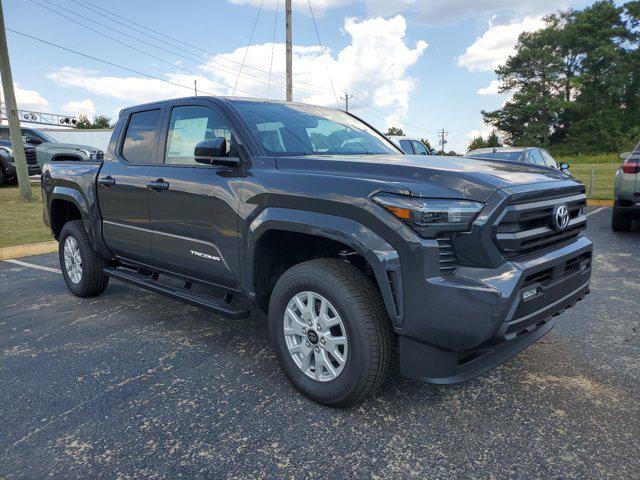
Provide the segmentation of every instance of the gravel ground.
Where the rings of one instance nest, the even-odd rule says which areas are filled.
[[[59,273],[56,254],[22,259],[54,270],[45,271],[14,263],[0,262],[0,478],[317,478],[640,478],[640,447],[640,232],[617,234],[609,230],[610,209],[600,209],[591,216],[588,235],[596,245],[591,295],[561,316],[558,324],[550,334],[504,365],[462,386],[436,386],[417,383],[396,374],[378,395],[356,408],[342,412],[317,405],[297,394],[280,371],[269,344],[263,318],[235,321],[217,318],[204,311],[113,281],[101,297],[84,301],[69,294]]]

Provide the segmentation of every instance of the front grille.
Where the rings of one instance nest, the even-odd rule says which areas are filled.
[[[24,149],[27,164],[37,164],[37,157],[35,148],[30,148],[28,147]]]
[[[539,197],[518,202],[512,202],[507,205],[496,226],[495,240],[505,258],[513,258],[534,253],[569,242],[581,235],[586,226],[586,218],[581,211],[586,205],[586,197],[584,192],[574,190],[561,196],[555,195],[551,197]],[[569,222],[565,229],[559,230],[555,228],[553,216],[555,207],[562,204],[566,204],[569,211]]]
[[[440,271],[442,275],[450,275],[454,273],[458,266],[458,264],[451,240],[449,237],[441,237],[437,239],[439,250],[439,261]]]

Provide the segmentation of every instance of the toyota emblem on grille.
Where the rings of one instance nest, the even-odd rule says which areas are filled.
[[[553,221],[554,227],[558,230],[564,230],[568,225],[570,218],[569,210],[566,204],[557,205],[554,209],[553,216]]]

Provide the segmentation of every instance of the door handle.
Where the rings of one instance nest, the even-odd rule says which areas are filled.
[[[116,181],[109,175],[110,176],[103,177],[99,179],[97,183],[101,186],[108,188],[115,185]]]
[[[165,191],[169,189],[169,183],[164,181],[163,179],[156,179],[158,180],[148,182],[146,185],[148,189],[153,190],[158,192],[163,191]]]

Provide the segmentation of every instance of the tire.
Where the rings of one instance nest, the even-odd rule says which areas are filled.
[[[98,256],[94,250],[90,242],[81,220],[74,220],[66,223],[63,227],[59,237],[59,256],[62,273],[68,288],[73,294],[79,297],[92,297],[98,295],[104,291],[109,281],[109,277],[103,273],[103,269],[106,265],[105,260]],[[75,243],[80,262],[72,262],[73,265],[79,265],[81,273],[79,278],[74,275],[73,268],[69,268],[68,264],[65,260],[65,246],[68,243],[71,248]]]
[[[280,365],[294,386],[308,398],[325,405],[344,408],[358,404],[371,395],[386,381],[392,363],[395,344],[391,324],[377,288],[368,277],[352,265],[336,259],[318,259],[299,264],[286,271],[278,280],[271,295],[268,316],[270,336]],[[288,306],[295,305],[295,297],[310,299],[307,292],[312,292],[315,297],[314,306],[319,311],[323,300],[327,301],[327,312],[335,311],[335,317],[327,319],[327,325],[340,319],[342,324],[319,331],[320,327],[308,325],[309,317],[305,319],[308,329],[305,336],[290,335],[285,338],[285,322],[294,323],[286,312]],[[305,371],[296,362],[305,357],[300,353],[300,359],[296,360],[289,350],[292,340],[297,338],[301,341],[293,349],[302,348],[303,343],[312,347],[314,359],[310,364],[318,365],[315,355],[322,355],[320,362],[331,361],[332,370],[342,370],[332,379],[330,369],[323,366]],[[342,337],[334,332],[336,328],[345,331],[347,339],[341,354],[344,358],[342,365],[330,354],[329,341]],[[310,344],[312,328],[317,330],[315,340],[323,343],[328,340],[326,345]],[[304,319],[301,309],[295,307],[294,314]],[[325,375],[325,380],[318,379],[318,375]]]
[[[2,169],[1,167],[0,169],[0,186],[1,186],[7,182],[7,180],[6,175]]]
[[[613,231],[628,232],[631,230],[631,226],[632,220],[630,216],[620,211],[614,206],[612,216],[612,227]]]

